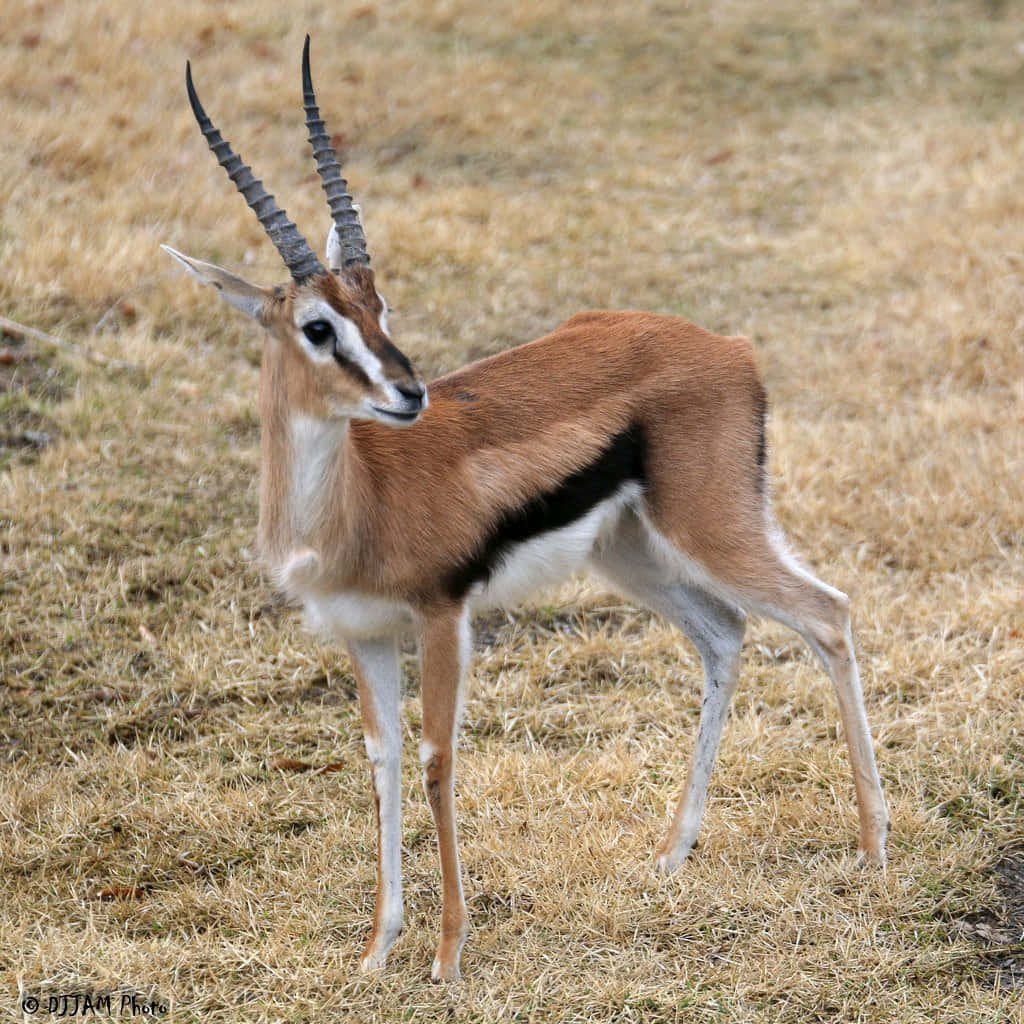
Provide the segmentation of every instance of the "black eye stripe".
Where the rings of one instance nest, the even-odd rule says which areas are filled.
[[[314,346],[321,347],[335,340],[336,335],[332,324],[328,321],[323,319],[318,319],[309,322],[303,325],[302,330],[306,337]]]
[[[368,389],[372,387],[372,383],[363,369],[357,364],[341,354],[335,348],[333,355],[335,362],[352,377],[363,387]]]

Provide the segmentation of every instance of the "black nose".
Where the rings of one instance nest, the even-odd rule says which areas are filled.
[[[396,389],[402,397],[410,401],[421,402],[425,394],[425,389],[423,385],[418,382],[411,386],[395,385]]]

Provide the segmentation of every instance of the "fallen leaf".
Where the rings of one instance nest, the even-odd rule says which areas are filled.
[[[132,900],[143,898],[146,894],[146,890],[141,887],[116,885],[106,887],[100,890],[97,895],[98,899],[105,902]]]
[[[354,10],[350,15],[350,20],[362,22],[371,27],[376,25],[378,18],[376,6],[370,5],[364,5]]]
[[[301,760],[285,757],[279,757],[270,762],[271,769],[282,771],[301,772],[312,771],[316,774],[334,773],[343,770],[346,764],[342,761],[331,762],[319,767]]]
[[[309,763],[296,759],[284,757],[279,757],[270,762],[271,769],[282,771],[297,772],[304,772],[312,769],[314,766]]]

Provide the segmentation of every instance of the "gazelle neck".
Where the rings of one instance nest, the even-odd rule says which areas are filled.
[[[343,553],[337,549],[338,526],[350,518],[352,510],[346,507],[345,495],[353,461],[350,451],[350,421],[343,417],[325,419],[299,411],[277,360],[265,358],[261,378],[261,476],[258,538],[261,557],[266,565],[279,576],[299,552],[311,552],[322,558],[326,529],[332,534],[330,552],[332,563]],[[282,579],[286,589],[293,589]]]
[[[348,462],[349,422],[348,418],[325,420],[301,413],[292,413],[289,423],[289,437],[291,452],[291,469],[288,499],[293,529],[298,540],[307,544],[315,542],[324,525],[323,518],[333,495],[343,481]]]

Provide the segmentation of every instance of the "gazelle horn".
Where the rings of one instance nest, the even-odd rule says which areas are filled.
[[[302,69],[304,106],[309,137],[333,220],[342,256],[342,268],[358,264],[369,265],[370,260],[360,219],[337,159],[319,112],[311,78],[309,56],[310,38],[307,34],[304,45]]]
[[[273,196],[266,192],[261,181],[255,178],[250,168],[235,154],[208,117],[199,100],[193,85],[189,62],[186,63],[186,82],[189,100],[199,126],[210,148],[256,215],[290,271],[295,282],[301,285],[311,278],[326,273],[322,265],[295,225],[277,204]]]

